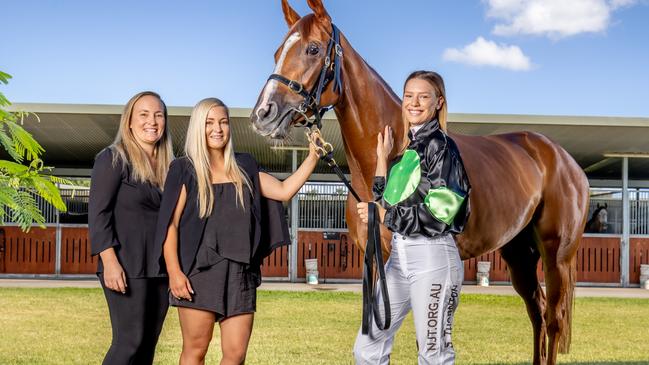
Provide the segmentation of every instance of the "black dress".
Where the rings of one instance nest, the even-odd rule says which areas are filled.
[[[255,263],[251,264],[251,252],[253,244],[253,217],[251,213],[252,198],[248,188],[244,186],[244,207],[237,199],[235,184],[231,183],[213,184],[214,206],[211,214],[207,219],[194,264],[188,276],[195,294],[191,296],[193,301],[179,300],[170,295],[170,305],[186,307],[215,312],[217,321],[240,314],[256,312],[256,288],[261,282],[260,267]]]

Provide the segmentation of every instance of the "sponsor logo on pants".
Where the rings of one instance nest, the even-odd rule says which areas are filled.
[[[430,295],[431,301],[428,307],[427,322],[428,327],[427,334],[427,342],[426,344],[428,352],[437,352],[439,348],[438,338],[437,336],[440,313],[439,306],[440,308],[440,298],[442,286],[441,284],[432,284],[430,291]]]
[[[453,316],[458,304],[458,285],[453,285],[451,288],[451,296],[450,296],[447,308],[445,308],[445,318],[443,336],[445,342],[444,344],[445,348],[451,348],[453,347],[451,339]]]

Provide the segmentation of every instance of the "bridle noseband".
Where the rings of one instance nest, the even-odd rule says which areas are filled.
[[[319,105],[322,93],[326,89],[330,82],[334,81],[333,91],[339,95],[342,93],[341,72],[341,60],[343,53],[340,43],[340,32],[336,26],[332,23],[332,34],[328,43],[325,60],[317,80],[310,92],[298,81],[289,79],[279,74],[271,74],[267,80],[275,80],[285,85],[294,93],[304,97],[303,101],[295,110],[304,116],[304,122],[300,125],[309,128],[315,125],[321,130],[322,117],[326,112],[334,107],[334,105],[324,106]],[[313,113],[314,120],[309,120],[306,113],[310,111]],[[333,56],[333,62],[331,61]]]

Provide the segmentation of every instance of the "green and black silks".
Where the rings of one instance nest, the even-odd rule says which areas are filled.
[[[386,208],[384,224],[388,229],[404,236],[424,235],[431,238],[444,233],[461,233],[469,215],[469,198],[470,184],[457,147],[454,141],[442,131],[436,119],[427,123],[418,130],[414,137],[409,133],[411,142],[405,152],[391,162],[387,178],[375,177],[373,188],[374,198]]]

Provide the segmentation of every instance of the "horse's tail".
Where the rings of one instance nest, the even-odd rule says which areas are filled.
[[[570,350],[572,330],[572,316],[574,308],[574,294],[576,283],[576,257],[573,257],[569,271],[569,284],[566,289],[566,293],[564,297],[564,301],[563,305],[564,313],[562,317],[563,324],[560,328],[562,329],[559,335],[559,353],[563,354],[567,354]]]

